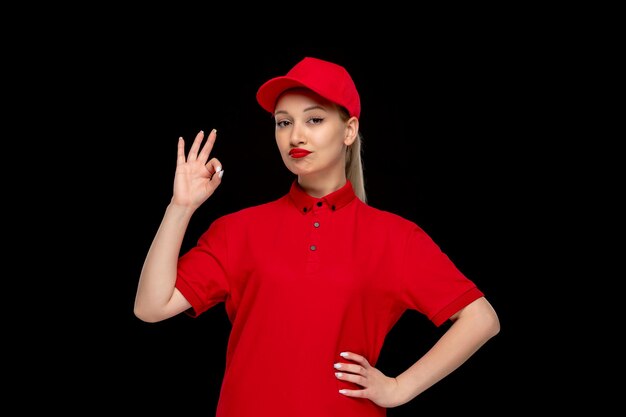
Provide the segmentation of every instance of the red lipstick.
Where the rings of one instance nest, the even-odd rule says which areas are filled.
[[[306,156],[312,152],[301,148],[294,148],[289,151],[289,155],[293,158],[302,158]]]

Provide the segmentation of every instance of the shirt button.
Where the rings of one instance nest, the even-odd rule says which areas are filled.
[[[320,201],[318,201],[317,204],[318,207],[321,207],[322,206],[322,202]]]
[[[318,228],[320,225],[320,223],[318,222],[314,222],[314,227]]]
[[[311,245],[310,248],[310,250],[314,251],[318,248],[314,245]]]
[[[335,205],[332,205],[331,208],[333,211],[336,209]]]
[[[307,208],[305,206],[303,209],[303,212],[307,213],[305,212],[307,212]]]

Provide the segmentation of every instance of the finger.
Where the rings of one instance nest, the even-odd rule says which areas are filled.
[[[221,184],[222,178],[224,171],[222,167],[218,167],[216,172],[212,177],[210,181],[210,183],[214,185],[215,188]]]
[[[217,132],[216,129],[212,129],[208,136],[207,140],[203,146],[199,155],[198,158],[201,161],[207,161],[212,150],[216,137]]]
[[[222,177],[223,173],[223,168],[221,162],[216,158],[212,158],[205,166],[209,173],[212,182],[213,181],[220,181]]]
[[[188,161],[194,161],[197,159],[198,151],[200,150],[200,146],[204,137],[204,133],[201,129],[196,136],[192,145],[190,149],[188,157]]]
[[[339,355],[346,359],[348,359],[358,363],[364,367],[366,368],[370,365],[369,364],[368,360],[363,356],[352,352],[343,352]]]
[[[367,379],[361,375],[357,375],[349,373],[341,372],[335,372],[335,376],[340,380],[354,383],[363,387],[367,387]]]
[[[177,159],[177,164],[184,164],[186,160],[185,159],[185,146],[184,139],[180,136],[178,140]]]
[[[358,364],[344,363],[336,363],[334,366],[335,369],[339,371],[352,373],[353,374],[357,374],[364,375],[366,371],[366,368]]]
[[[344,389],[340,389],[339,392],[341,394],[349,397],[360,398],[367,398],[367,395],[366,390],[356,390]]]

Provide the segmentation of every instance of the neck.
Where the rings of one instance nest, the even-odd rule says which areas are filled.
[[[321,198],[339,189],[345,185],[347,180],[344,172],[343,175],[338,176],[336,175],[323,178],[319,177],[305,176],[298,176],[298,183],[306,193],[315,198]]]

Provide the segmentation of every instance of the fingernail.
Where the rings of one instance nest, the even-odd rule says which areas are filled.
[[[343,394],[347,393],[347,390],[345,389],[341,389],[340,388],[339,393]]]
[[[219,171],[218,174],[219,178],[221,179],[223,176],[224,171]]]
[[[336,369],[340,369],[342,365],[338,363],[336,363],[335,365],[334,363],[334,368]]]
[[[341,354],[340,352],[340,356],[344,357],[344,358],[348,357],[348,353],[346,352],[342,352]]]
[[[216,168],[216,172],[219,172],[223,169],[221,168],[223,167],[219,166],[217,167]]]
[[[335,376],[339,378],[342,377],[342,373],[340,372],[336,372],[335,375],[337,375]]]

